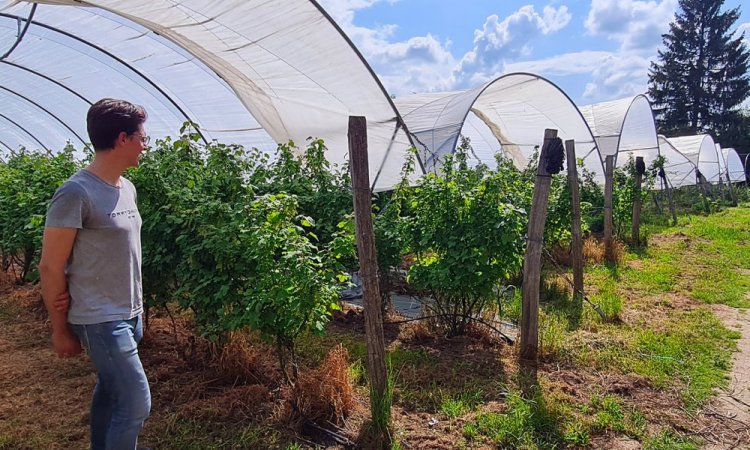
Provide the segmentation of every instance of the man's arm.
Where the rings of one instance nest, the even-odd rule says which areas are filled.
[[[80,342],[67,323],[67,308],[59,308],[59,301],[61,297],[67,298],[67,280],[65,274],[65,268],[71,253],[78,229],[74,228],[65,228],[47,227],[44,232],[43,239],[41,260],[39,265],[42,290],[42,296],[52,324],[52,339],[53,347],[58,356],[63,357],[75,356],[82,351]]]

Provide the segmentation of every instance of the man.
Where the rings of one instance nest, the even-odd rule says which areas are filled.
[[[140,237],[141,219],[136,204],[136,192],[133,184],[121,176],[126,169],[138,165],[139,157],[149,140],[143,128],[147,115],[143,108],[122,100],[103,99],[91,106],[87,115],[87,130],[95,152],[93,162],[75,174],[56,191],[48,210],[43,240],[40,268],[43,299],[52,323],[52,345],[58,357],[73,357],[86,349],[97,371],[97,380],[92,399],[90,418],[92,450],[132,450],[136,448],[138,435],[150,411],[151,400],[148,382],[138,354],[137,345],[143,334],[142,322],[141,253]]]

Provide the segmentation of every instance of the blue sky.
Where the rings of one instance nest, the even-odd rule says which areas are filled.
[[[611,100],[646,92],[649,61],[655,59],[661,41],[661,34],[667,31],[678,4],[677,0],[549,0],[545,1],[487,0],[321,0],[322,5],[352,39],[379,76],[390,93],[399,96],[422,92],[463,89],[475,87],[504,73],[522,71],[537,73],[559,85],[579,105]],[[742,15],[736,26],[745,31],[745,40],[750,46],[750,3],[746,0],[725,0],[724,10],[741,5]]]

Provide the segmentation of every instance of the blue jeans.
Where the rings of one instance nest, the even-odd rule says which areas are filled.
[[[143,335],[141,315],[129,320],[121,320],[90,325],[70,325],[86,349],[97,371],[97,382],[94,389],[90,415],[91,437],[91,450],[135,450],[138,436],[150,411],[151,399],[148,381],[139,357],[137,346]]]

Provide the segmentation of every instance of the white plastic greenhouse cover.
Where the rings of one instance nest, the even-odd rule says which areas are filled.
[[[488,137],[492,135],[505,155],[511,159],[518,168],[526,167],[536,147],[543,143],[544,129],[549,128],[558,130],[558,136],[564,140],[575,140],[578,158],[583,158],[585,167],[595,173],[599,178],[603,178],[602,162],[596,149],[593,136],[581,114],[567,95],[551,82],[537,75],[525,73],[513,73],[504,75],[477,88],[465,91],[419,94],[396,99],[396,104],[422,155],[427,170],[434,170],[443,155],[454,152],[461,134],[474,138],[474,142],[480,144],[480,152],[475,155],[485,163],[492,164],[492,152],[499,147]],[[481,130],[480,121],[490,130]]]
[[[102,97],[124,98],[146,107],[149,113],[147,132],[155,138],[177,134],[180,126],[187,118],[200,125],[204,139],[269,149],[292,138],[301,148],[309,136],[326,140],[329,161],[341,164],[348,159],[347,127],[350,114],[367,117],[371,178],[377,190],[387,189],[397,183],[410,140],[391,100],[363,58],[323,9],[314,0],[287,0],[278,3],[261,0],[238,0],[215,2],[192,0],[94,0],[83,3],[76,0],[49,0],[40,2],[29,22],[32,7],[28,2],[0,0],[0,40],[8,45],[0,50],[0,56],[13,48],[12,54],[0,62],[0,99],[3,105],[0,118],[0,151],[20,147],[59,149],[70,139],[79,148],[86,139],[85,116],[88,105]],[[31,24],[16,47],[12,47],[27,23]]]
[[[696,184],[695,164],[685,155],[672,145],[669,139],[661,135],[658,136],[659,148],[659,153],[666,158],[664,169],[668,180],[671,185],[676,188],[683,186],[688,186]]]
[[[722,148],[722,155],[723,159],[726,163],[726,173],[729,179],[733,183],[746,182],[746,174],[744,165],[739,155],[734,148]]]
[[[704,134],[702,135],[668,138],[669,142],[696,165],[698,169],[708,182],[713,183],[718,183],[720,179],[720,170],[718,154],[713,138],[710,135]]]
[[[610,155],[615,156],[616,165],[621,166],[627,163],[630,158],[643,157],[647,166],[659,155],[659,146],[655,121],[650,102],[643,94],[637,96],[596,104],[581,106],[580,110],[592,131],[603,160]]]

